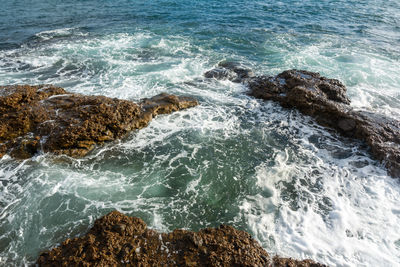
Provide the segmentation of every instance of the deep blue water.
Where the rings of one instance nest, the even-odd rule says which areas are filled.
[[[116,208],[129,215],[141,217],[152,227],[166,232],[179,227],[193,230],[228,223],[251,233],[268,251],[298,258],[308,257],[333,266],[396,266],[400,260],[400,211],[398,204],[400,184],[388,177],[380,162],[372,161],[364,144],[333,135],[295,111],[286,110],[273,103],[259,101],[246,96],[244,87],[229,82],[203,81],[202,74],[222,60],[238,61],[261,74],[275,74],[290,68],[308,69],[342,81],[346,84],[353,107],[380,113],[395,118],[400,118],[400,2],[395,0],[383,1],[366,0],[360,1],[235,1],[85,1],[3,0],[0,6],[0,84],[24,83],[28,84],[49,83],[65,87],[69,91],[87,94],[97,94],[134,100],[164,92],[196,96],[201,102],[200,107],[155,119],[146,129],[133,133],[127,139],[99,148],[83,159],[60,159],[50,155],[40,155],[30,160],[19,162],[7,157],[0,160],[0,265],[21,265],[33,262],[40,251],[51,247],[68,237],[83,234],[98,217]]]

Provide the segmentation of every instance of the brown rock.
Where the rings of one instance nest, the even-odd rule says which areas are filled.
[[[319,124],[333,128],[343,135],[365,141],[370,147],[373,156],[384,163],[392,177],[400,177],[400,122],[380,115],[366,112],[353,110],[349,105],[350,102],[346,95],[346,87],[338,80],[325,78],[316,73],[298,70],[288,70],[274,77],[258,77],[248,81],[248,85],[250,89],[250,95],[267,100],[273,100],[278,102],[285,107],[294,107],[303,113],[314,117]]]
[[[346,94],[347,89],[340,81],[323,77],[318,73],[301,70],[289,70],[281,73],[276,76],[263,76],[251,77],[240,80],[248,86],[250,90],[249,94],[257,98],[276,101],[284,107],[297,109],[304,114],[312,116],[320,125],[329,127],[335,129],[342,135],[362,140],[370,146],[372,155],[378,160],[383,162],[388,170],[389,175],[393,177],[400,177],[400,121],[391,119],[383,116],[363,111],[358,111],[351,109],[350,102]]]
[[[85,236],[64,241],[60,246],[48,251],[41,253],[37,261],[38,266],[166,266],[256,266],[312,266],[319,267],[324,265],[316,263],[310,260],[300,261],[276,257],[271,259],[267,252],[247,233],[226,225],[222,225],[218,228],[208,228],[195,232],[183,230],[176,230],[167,234],[148,229],[145,223],[140,218],[129,217],[115,211],[95,221],[93,228]]]
[[[318,267],[322,266],[322,265],[311,260],[306,259],[308,260],[299,261],[289,258],[281,258],[277,256],[276,255],[273,259],[273,263],[272,266],[279,267]]]
[[[26,85],[0,86],[0,157],[7,153],[16,158],[29,158],[40,151],[58,154],[65,154],[75,157],[83,157],[98,144],[114,140],[123,136],[133,130],[145,127],[153,117],[159,114],[166,114],[183,109],[195,106],[199,103],[193,98],[162,94],[149,99],[145,99],[139,103],[102,96],[90,96],[68,93],[62,88],[49,85],[30,86]]]

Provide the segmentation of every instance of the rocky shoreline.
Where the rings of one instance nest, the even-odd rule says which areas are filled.
[[[350,101],[347,95],[347,89],[340,81],[323,77],[318,73],[301,70],[287,70],[275,76],[255,76],[251,70],[247,69],[239,64],[228,62],[222,62],[214,69],[209,71],[204,74],[205,78],[227,79],[239,83],[244,83],[249,89],[249,95],[265,100],[271,100],[277,102],[282,106],[286,108],[294,108],[306,115],[313,117],[320,125],[334,129],[340,134],[347,137],[358,139],[366,143],[370,148],[372,156],[383,163],[387,169],[389,175],[395,178],[400,178],[400,121],[389,118],[381,115],[363,111],[354,110],[350,105]]]
[[[195,98],[162,94],[143,100],[139,103],[102,96],[91,96],[69,93],[62,88],[49,85],[30,86],[26,85],[0,86],[0,158],[6,154],[19,159],[29,158],[41,152],[48,152],[82,158],[96,146],[122,137],[131,131],[145,127],[157,114],[165,114],[199,105]],[[361,140],[370,147],[372,156],[383,163],[387,169],[389,176],[400,178],[400,121],[369,112],[355,110],[351,107],[346,88],[339,80],[322,77],[317,73],[301,70],[287,70],[275,76],[254,76],[252,71],[232,62],[223,62],[216,68],[205,73],[206,78],[226,79],[246,85],[249,89],[249,95],[265,100],[272,100],[287,108],[295,108],[304,114],[313,117],[320,125],[334,129],[341,135]]]
[[[161,94],[148,99],[143,99],[140,103],[101,96],[91,96],[69,93],[62,88],[49,85],[30,86],[26,85],[0,86],[0,157],[4,156],[6,153],[15,158],[24,159],[31,157],[40,152],[50,152],[56,154],[64,154],[74,157],[83,157],[96,146],[108,141],[112,141],[122,137],[133,130],[145,127],[157,115],[170,113],[198,105],[198,101],[190,97],[184,97],[167,94]]]
[[[272,257],[247,233],[226,225],[222,225],[217,228],[208,228],[195,232],[177,229],[169,233],[160,233],[147,227],[144,221],[139,218],[127,216],[117,211],[113,211],[97,220],[86,235],[64,241],[61,245],[50,250],[41,253],[37,261],[38,266],[165,266],[246,266],[250,267],[263,266],[286,266],[321,267],[326,266],[310,260],[296,260],[288,258]]]
[[[0,158],[7,154],[18,159],[24,159],[43,153],[63,154],[73,157],[83,157],[98,145],[120,138],[132,131],[147,126],[155,115],[166,114],[199,105],[195,98],[163,94],[135,103],[131,101],[101,96],[89,96],[67,92],[62,88],[49,85],[13,85],[0,87]],[[247,233],[225,225],[215,228],[208,228],[195,232],[183,230],[175,230],[170,233],[159,233],[151,229],[139,218],[129,217],[114,211],[97,220],[91,230],[84,236],[64,241],[60,246],[42,253],[36,262],[40,266],[98,265],[105,266],[326,266],[310,260],[295,260],[276,256],[272,257]],[[255,76],[252,71],[237,64],[226,62],[204,74],[206,78],[226,79],[246,85],[249,89],[249,95],[265,100],[272,100],[287,108],[294,108],[306,115],[312,116],[318,124],[337,130],[339,134],[364,141],[370,147],[372,156],[383,163],[392,177],[400,178],[400,122],[380,115],[352,109],[346,93],[346,88],[339,80],[322,77],[317,73],[301,70],[287,70],[275,76]]]
[[[98,145],[120,138],[132,131],[147,126],[155,115],[166,114],[199,105],[195,98],[161,94],[137,103],[103,96],[89,96],[67,92],[62,88],[50,85],[13,85],[0,87],[0,158],[7,154],[17,159],[26,159],[41,153],[64,154],[73,157],[83,157]],[[97,220],[88,234],[83,237],[65,240],[60,246],[41,254],[36,262],[40,266],[69,266],[73,265],[130,266],[325,266],[309,260],[300,261],[276,256],[272,257],[247,233],[222,224],[219,228],[209,228],[196,232],[177,230],[167,234],[148,229],[142,219],[129,217],[115,211]]]

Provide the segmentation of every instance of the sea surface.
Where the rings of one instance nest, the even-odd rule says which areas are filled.
[[[136,101],[163,92],[197,97],[201,104],[197,107],[154,119],[147,128],[133,132],[122,140],[99,147],[82,159],[42,154],[26,161],[17,161],[7,156],[0,159],[0,265],[11,266],[29,265],[36,260],[40,251],[53,247],[67,238],[84,234],[98,217],[116,209],[128,215],[142,217],[149,226],[160,231],[170,231],[176,228],[194,230],[228,224],[249,232],[271,253],[298,258],[309,258],[333,266],[400,266],[400,182],[389,177],[381,163],[371,159],[368,149],[363,143],[342,137],[317,125],[312,119],[294,110],[283,109],[276,103],[257,100],[246,95],[246,87],[226,81],[204,80],[202,74],[223,60],[239,62],[260,74],[276,74],[284,70],[294,68],[316,71],[327,77],[340,79],[347,87],[353,108],[375,112],[400,119],[400,0],[270,1],[206,0],[155,0],[151,1],[71,0],[55,1],[33,0],[0,0],[0,84],[54,84],[76,93],[102,95]]]

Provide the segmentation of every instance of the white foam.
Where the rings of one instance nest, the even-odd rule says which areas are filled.
[[[399,183],[387,177],[383,171],[378,174],[372,174],[369,169],[361,169],[355,173],[348,163],[354,160],[359,160],[356,156],[332,162],[326,160],[330,158],[325,152],[321,153],[306,145],[300,153],[309,153],[313,157],[312,162],[291,162],[288,158],[288,153],[278,153],[274,161],[277,165],[272,168],[261,165],[257,168],[257,185],[264,190],[272,191],[271,196],[265,197],[261,194],[243,202],[241,208],[252,230],[264,245],[281,255],[302,258],[309,257],[332,266],[395,266],[400,252],[396,244],[398,238],[400,215],[394,212],[400,192]],[[319,169],[321,174],[318,181],[320,189],[316,191],[310,186],[317,177],[310,176],[311,172]],[[285,190],[299,195],[294,203],[285,198]],[[329,200],[328,212],[321,210],[324,198]],[[261,216],[255,216],[251,215],[253,209],[261,211]],[[271,212],[272,207],[278,207],[277,211]],[[306,184],[300,182],[305,179],[310,182]],[[290,185],[284,185],[282,181],[286,182]],[[299,208],[294,210],[293,204]],[[271,237],[275,241],[271,244]]]
[[[25,263],[31,261],[19,255],[22,250],[28,255],[37,255],[39,248],[52,246],[68,237],[83,233],[95,219],[113,209],[144,218],[150,226],[163,231],[171,230],[177,227],[198,228],[223,223],[229,223],[250,231],[267,249],[285,256],[314,259],[333,266],[396,265],[400,258],[399,233],[400,212],[397,204],[400,196],[400,187],[398,182],[387,177],[385,169],[370,157],[358,143],[336,138],[296,112],[285,110],[270,102],[263,102],[244,96],[245,87],[226,81],[196,80],[221,57],[232,57],[202,50],[194,45],[191,39],[178,36],[158,36],[149,32],[130,34],[111,34],[103,37],[80,34],[78,29],[62,29],[38,34],[47,38],[45,44],[0,52],[0,78],[6,83],[52,83],[64,85],[71,91],[89,94],[98,94],[134,100],[152,96],[163,91],[194,96],[200,99],[201,106],[168,115],[158,116],[145,128],[118,142],[106,144],[83,159],[39,155],[32,160],[16,163],[7,156],[0,160],[0,177],[1,229],[8,229],[0,235],[8,244],[5,248],[8,257]],[[307,68],[346,81],[354,106],[391,115],[398,115],[398,67],[388,58],[350,49],[334,50],[338,40],[329,36],[321,43],[299,48],[294,47],[293,36],[282,34],[273,40],[289,51],[279,51],[284,63],[273,67],[267,62],[247,62],[265,72],[276,73],[289,68]],[[229,201],[223,199],[224,193],[235,184],[231,191],[240,190]],[[54,37],[67,34],[79,37],[66,40]],[[267,43],[266,49],[278,49],[272,43]],[[18,70],[25,64],[30,65],[27,70]],[[245,142],[255,145],[246,149]]]
[[[57,29],[39,32],[40,33],[35,34],[35,36],[40,38],[45,41],[56,37],[60,37],[72,35],[72,34],[80,36],[87,36],[88,34],[81,31],[80,32],[78,28],[60,28],[62,29]]]

